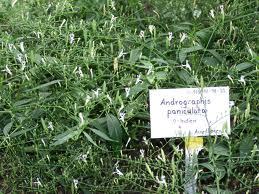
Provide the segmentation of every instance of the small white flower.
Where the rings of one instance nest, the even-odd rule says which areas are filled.
[[[88,94],[85,99],[85,105],[89,104],[88,103],[91,99],[91,98]]]
[[[110,96],[109,95],[108,93],[106,96],[110,103],[112,103],[112,100]]]
[[[83,73],[80,66],[79,68],[78,66],[78,73],[81,78],[84,77]]]
[[[172,32],[168,32],[168,40],[171,41],[173,37],[173,33]]]
[[[141,30],[139,36],[141,39],[144,38],[145,34],[144,36],[144,32],[145,31]]]
[[[91,67],[90,69],[89,72],[90,70],[90,75],[93,80],[93,71]]]
[[[6,65],[4,70],[1,71],[8,73],[6,74],[8,74],[12,76],[12,73],[8,66],[9,65]]]
[[[202,12],[200,9],[195,9],[193,13],[193,17],[195,18],[199,18]]]
[[[184,41],[187,37],[187,34],[185,33],[180,33],[180,43]]]
[[[238,80],[239,82],[244,84],[245,85],[246,85],[245,76],[241,75],[240,79]]]
[[[125,112],[120,112],[119,115],[119,120],[122,120],[120,121],[125,122],[125,114],[126,116]]]
[[[157,158],[162,161],[164,162],[163,158],[159,155],[158,154]]]
[[[232,77],[229,75],[226,77],[234,84]]]
[[[63,19],[61,25],[58,27],[61,29],[65,23],[66,21],[66,19]]]
[[[152,35],[155,29],[155,26],[153,25],[149,25],[148,27],[149,29],[149,31]]]
[[[113,10],[116,10],[115,6],[115,2],[113,1],[111,1],[111,6]]]
[[[46,64],[46,62],[44,58],[41,58],[42,63],[45,64]]]
[[[74,188],[77,189],[78,187],[78,185],[79,181],[77,179],[73,179]]]
[[[39,40],[42,35],[42,33],[41,32],[37,32],[33,31],[33,32]]]
[[[212,18],[214,19],[215,18],[214,9],[211,9],[209,13]]]
[[[165,176],[163,174],[160,178],[160,181],[156,175],[156,179],[157,183],[162,184],[166,184]]]
[[[123,173],[119,170],[117,166],[116,165],[115,172],[114,170],[113,174],[116,174],[120,176],[123,176]]]
[[[46,157],[50,163],[50,158],[48,154],[47,153]]]
[[[53,131],[54,130],[53,123],[52,122],[48,122],[48,129],[51,129]]]
[[[39,187],[42,187],[43,186],[42,183],[41,183],[39,178],[36,178],[37,181],[33,182],[33,184]]]
[[[84,120],[83,115],[80,111],[79,115],[80,121],[79,127],[80,126],[84,125],[85,121]]]
[[[148,75],[152,73],[153,72],[152,68],[153,69],[151,65],[148,70],[146,75]]]
[[[112,24],[116,21],[117,17],[116,17],[112,14],[111,13],[112,16],[110,22]]]
[[[49,3],[47,8],[46,11],[47,12],[50,8],[52,5],[53,4]]]
[[[235,102],[233,101],[229,101],[229,108],[232,108],[235,104]]]
[[[46,147],[46,145],[44,139],[41,139],[41,143],[42,142],[44,147]]]
[[[26,66],[26,62],[24,60],[21,65],[22,65],[21,68],[22,72],[24,70]]]
[[[223,13],[224,15],[224,5],[220,5],[219,7],[222,15]]]
[[[19,0],[12,0],[11,5],[11,7],[15,7],[14,6],[17,2]]]
[[[131,140],[131,138],[129,137],[127,142],[125,146],[126,148]]]
[[[86,154],[80,154],[77,158],[78,160],[82,160],[83,162],[87,162],[87,158],[89,154],[89,152],[88,150]]]
[[[124,53],[123,50],[123,48],[119,53],[118,58],[117,56],[118,59],[122,57],[126,54],[128,53]]]
[[[75,35],[72,33],[69,35],[69,40],[70,44],[73,44]]]
[[[137,75],[137,78],[135,84],[142,83],[144,82],[141,80],[141,75]]]
[[[20,53],[18,53],[17,55],[17,59],[21,64],[23,61],[23,55]]]
[[[125,88],[126,96],[127,97],[129,97],[130,92],[130,88],[128,87]]]
[[[140,157],[143,158],[146,156],[143,154],[145,154],[145,150],[144,149],[140,149]]]
[[[184,67],[190,70],[191,72],[191,67],[187,59],[185,64],[186,65],[182,64],[182,67]]]
[[[21,70],[23,71],[24,70],[26,66],[26,62],[24,58],[26,57],[24,56],[20,53],[18,53],[16,57],[17,57],[17,59],[21,65]]]
[[[73,72],[73,73],[78,74],[81,79],[82,77],[83,79],[84,75],[82,71],[82,68],[80,67],[76,67]]]
[[[16,47],[12,44],[8,44],[9,51],[12,52],[14,50],[16,50]]]
[[[96,91],[93,91],[95,96],[98,98],[99,94],[100,87],[99,89],[98,87]]]
[[[146,136],[143,136],[143,141],[147,146],[148,144],[148,139],[147,141]]]
[[[24,46],[24,42],[21,42],[19,46],[22,52],[24,53],[25,51]]]

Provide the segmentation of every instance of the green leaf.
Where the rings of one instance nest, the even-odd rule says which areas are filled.
[[[109,141],[116,141],[114,140],[109,137],[104,133],[101,131],[97,130],[93,128],[90,128],[90,130],[103,139]]]
[[[132,87],[129,94],[130,97],[134,96],[138,94],[144,90],[147,90],[148,89],[148,85],[144,83],[140,84],[137,84]]]
[[[208,169],[209,171],[210,169],[210,172],[214,173],[214,166],[207,162],[208,163],[203,163],[199,164],[199,165],[204,167]]]
[[[38,65],[42,65],[43,64],[42,60],[42,56],[38,54],[30,53],[30,57],[32,62],[36,63]]]
[[[34,127],[32,128],[30,128],[18,131],[10,134],[11,139],[12,138],[26,133],[27,132],[32,130],[36,128]]]
[[[208,163],[201,163],[200,166],[202,166],[208,169],[208,171],[209,169],[211,173],[216,175],[219,181],[220,179],[221,181],[222,177],[223,179],[226,173],[226,170],[223,165],[224,164],[216,164],[216,166],[214,166],[211,164],[207,162]]]
[[[148,69],[152,68],[153,66],[153,64],[149,61],[144,60],[140,60],[140,63],[143,65],[138,65],[137,67]]]
[[[187,53],[183,52],[180,51],[179,54],[179,59],[181,63],[183,63],[187,56]]]
[[[49,146],[55,146],[60,145],[66,142],[70,139],[74,137],[79,135],[81,132],[81,130],[67,130],[67,131],[54,137],[54,140],[57,140]]]
[[[217,188],[213,188],[211,187],[205,186],[205,190],[211,194],[216,194],[214,193],[221,194],[232,194],[232,192],[228,190],[224,190],[220,189],[218,190]]]
[[[158,58],[155,58],[151,60],[161,65],[163,65],[161,64],[169,65],[168,62],[162,59]],[[176,62],[176,64],[177,64],[177,63]]]
[[[107,124],[110,137],[119,142],[123,141],[122,140],[122,128],[121,128],[119,120],[113,115],[111,114],[107,114],[106,118],[107,120]]]
[[[198,46],[194,46],[189,48],[182,48],[179,53],[179,59],[182,64],[183,62],[186,58],[188,53],[194,52],[197,51],[201,50],[204,48],[200,45],[196,45]]]
[[[103,118],[98,118],[91,121],[90,121],[89,125],[92,126],[100,131],[105,132],[107,131],[107,122],[106,117],[101,117]]]
[[[13,121],[12,121],[7,124],[5,126],[3,130],[4,135],[7,136],[9,135],[9,131],[10,131],[13,125]]]
[[[243,139],[241,141],[239,149],[240,154],[240,158],[241,157],[249,156],[250,155],[253,148],[253,136],[249,135],[247,136]]]
[[[230,154],[229,150],[225,145],[221,144],[216,144],[214,145],[213,146],[213,153],[217,155],[229,156]]]
[[[222,64],[223,63],[225,63],[225,58],[224,58],[215,50],[206,50],[209,52]]]
[[[147,79],[150,84],[154,84],[153,83],[155,79],[155,75],[154,74],[150,74],[146,76]]]
[[[153,179],[154,177],[154,175],[151,169],[147,163],[145,163],[146,168],[148,172],[151,176]]]
[[[195,82],[195,81],[190,75],[187,71],[183,70],[179,71],[177,73],[180,78],[188,84],[191,84]]]
[[[204,57],[202,60],[205,65],[211,66],[215,66],[219,65],[219,62],[216,58],[212,57]]]
[[[216,170],[215,168],[216,173],[215,171],[218,180],[222,180],[220,179],[224,178],[225,174],[226,174],[226,170],[223,165],[223,164],[219,165],[216,165]]]
[[[130,58],[129,61],[130,65],[134,65],[140,57],[142,52],[141,49],[137,48],[138,49],[131,50],[130,54]]]
[[[199,30],[201,31],[196,32],[196,36],[198,36],[200,41],[203,44],[201,45],[207,46],[207,45],[212,43],[215,36],[215,35],[212,29],[204,28],[206,29]],[[209,45],[208,48],[210,47]]]
[[[92,142],[92,144],[100,149],[104,150],[104,149],[97,145],[93,139],[91,138],[92,137],[87,134],[89,133],[83,132],[84,135],[91,144]]]
[[[167,72],[163,71],[159,71],[155,73],[155,76],[157,80],[166,80],[167,78]]]
[[[255,65],[254,64],[247,62],[243,62],[245,63],[238,64],[236,67],[238,71],[242,71],[251,67]]]
[[[31,91],[37,90],[40,89],[53,85],[61,82],[63,80],[55,80],[48,82],[49,83],[42,84],[34,88],[27,90],[26,91],[26,92]]]
[[[18,101],[14,103],[15,108],[16,107],[24,105],[32,101],[34,99],[25,99]]]

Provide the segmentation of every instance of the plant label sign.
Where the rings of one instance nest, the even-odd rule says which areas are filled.
[[[151,138],[185,137],[192,136],[212,136],[224,134],[230,134],[230,118],[229,95],[229,87],[207,87],[203,88],[190,88],[168,89],[157,89],[149,91],[150,103],[151,136]]]

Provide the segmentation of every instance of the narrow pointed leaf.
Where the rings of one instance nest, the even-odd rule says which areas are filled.
[[[103,139],[109,141],[116,141],[114,140],[109,137],[104,133],[103,132],[93,128],[90,128],[90,130]]]
[[[111,114],[107,114],[106,118],[107,120],[107,124],[110,137],[119,142],[123,141],[122,140],[122,128],[121,128],[119,120],[113,115]]]
[[[5,126],[3,130],[4,135],[7,136],[9,135],[9,131],[10,131],[13,125],[13,122],[11,122],[6,125]]]

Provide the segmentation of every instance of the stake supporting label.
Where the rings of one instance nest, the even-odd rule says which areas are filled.
[[[169,89],[162,89],[150,90],[149,94],[150,98],[151,138],[183,137],[198,136],[205,136],[226,134],[230,134],[230,119],[229,96],[229,87],[207,87],[203,88],[191,88]]]
[[[198,173],[198,157],[197,157],[199,152],[203,147],[203,137],[187,137],[185,141],[185,186],[184,184],[185,192],[187,194],[195,194],[197,189],[197,185],[196,185]]]

